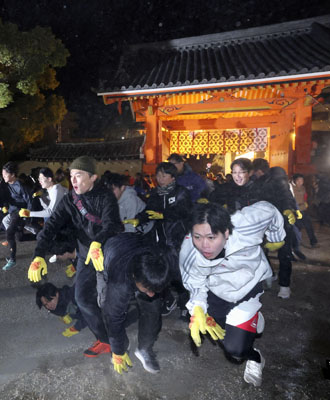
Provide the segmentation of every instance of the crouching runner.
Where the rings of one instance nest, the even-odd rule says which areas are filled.
[[[272,276],[272,271],[261,247],[265,234],[269,243],[265,246],[273,250],[284,244],[285,232],[283,228],[283,218],[277,209],[268,202],[262,201],[238,211],[230,217],[229,213],[222,207],[214,203],[198,204],[192,213],[191,232],[183,242],[180,254],[180,268],[184,286],[190,291],[190,300],[186,305],[191,315],[190,329],[192,338],[197,346],[201,345],[200,333],[210,333],[213,339],[223,339],[223,347],[228,360],[242,361],[247,360],[243,380],[256,386],[260,386],[262,382],[262,371],[265,364],[265,360],[259,351],[253,347],[256,334],[263,330],[264,320],[260,311],[261,306],[260,297],[263,292],[262,281]]]
[[[169,279],[169,264],[157,248],[146,245],[145,240],[142,236],[131,233],[125,233],[109,239],[104,246],[104,271],[98,274],[98,284],[99,302],[105,319],[112,351],[112,362],[116,372],[121,373],[128,370],[127,366],[133,366],[128,354],[129,342],[125,328],[127,313],[132,297],[136,297],[139,314],[138,329],[138,346],[135,351],[135,356],[142,362],[144,369],[151,373],[158,373],[160,368],[154,352],[153,347],[161,328],[161,299],[159,293],[167,286]]]

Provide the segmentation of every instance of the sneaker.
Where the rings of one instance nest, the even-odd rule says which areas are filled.
[[[290,287],[286,287],[280,286],[280,290],[278,294],[278,297],[280,297],[284,299],[286,299],[290,298],[290,296],[291,292]]]
[[[245,382],[250,383],[257,387],[261,386],[262,382],[262,371],[265,365],[265,360],[258,349],[253,349],[256,351],[260,354],[261,361],[262,362],[258,363],[255,361],[249,360],[247,361],[244,373],[244,378]]]
[[[299,250],[298,249],[294,249],[293,251],[294,255],[295,255],[301,260],[306,260],[306,256]]]
[[[50,263],[55,263],[57,261],[57,257],[58,256],[54,255],[50,257],[49,260]]]
[[[265,279],[264,282],[265,289],[271,289],[272,287],[272,283],[278,279],[278,276],[275,272],[272,277]]]
[[[262,313],[259,310],[258,315],[257,330],[257,334],[259,334],[263,333],[265,325],[265,320]]]
[[[160,372],[160,368],[158,362],[154,353],[152,350],[140,349],[136,349],[134,354],[141,362],[145,370],[151,373],[158,373]]]
[[[8,259],[6,264],[2,269],[5,271],[9,270],[16,265],[16,262],[14,260],[10,259]]]
[[[179,319],[183,321],[188,323],[190,320],[190,315],[187,309],[182,309],[184,310],[180,310],[180,315]]]
[[[104,353],[111,353],[111,349],[110,344],[101,342],[98,339],[91,347],[84,351],[84,355],[87,357],[96,357]]]
[[[176,309],[177,305],[177,302],[175,298],[174,298],[169,301],[164,301],[161,310],[161,314],[162,316],[166,316],[170,314],[171,314],[172,311]]]

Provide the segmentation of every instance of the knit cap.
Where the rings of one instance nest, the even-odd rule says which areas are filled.
[[[71,164],[69,168],[70,170],[75,169],[84,171],[88,172],[92,174],[96,174],[96,160],[88,156],[81,156],[77,158],[76,158]]]

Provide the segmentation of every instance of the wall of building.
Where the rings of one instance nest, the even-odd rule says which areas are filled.
[[[142,160],[124,160],[120,161],[105,161],[107,162],[99,161],[97,163],[97,171],[100,176],[107,170],[117,173],[123,173],[127,169],[130,175],[134,177],[137,172],[142,172]],[[59,168],[65,169],[69,167],[70,163],[64,162],[63,163],[57,162],[46,162],[30,161],[26,161],[19,164],[19,173],[24,173],[29,175],[32,168],[41,167],[48,167],[55,172]]]

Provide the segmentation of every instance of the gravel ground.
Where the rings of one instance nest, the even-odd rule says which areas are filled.
[[[235,365],[227,361],[218,345],[206,338],[197,355],[192,351],[187,324],[179,320],[177,310],[163,320],[163,328],[155,347],[162,373],[155,375],[147,373],[134,355],[137,327],[135,322],[128,328],[133,366],[128,373],[121,376],[114,372],[108,355],[103,355],[95,359],[87,359],[81,354],[94,340],[87,328],[73,338],[65,338],[60,334],[66,327],[57,317],[37,308],[33,289],[27,279],[27,272],[35,242],[18,243],[18,265],[10,271],[0,271],[0,310],[1,314],[0,337],[0,400],[103,400],[114,399],[137,400],[201,400],[258,399],[323,400],[330,399],[330,380],[324,379],[322,369],[330,355],[329,293],[330,271],[329,227],[318,228],[317,233],[322,247],[315,249],[302,248],[308,259],[303,263],[294,263],[292,286],[292,296],[288,301],[277,298],[278,286],[275,281],[272,289],[266,291],[262,298],[266,326],[263,336],[254,343],[266,359],[262,387],[254,388],[243,381],[244,365]],[[59,286],[73,282],[64,275],[65,264],[49,264],[48,280]],[[7,250],[0,245],[0,259],[4,259]],[[277,266],[276,260],[272,259],[275,270]]]

